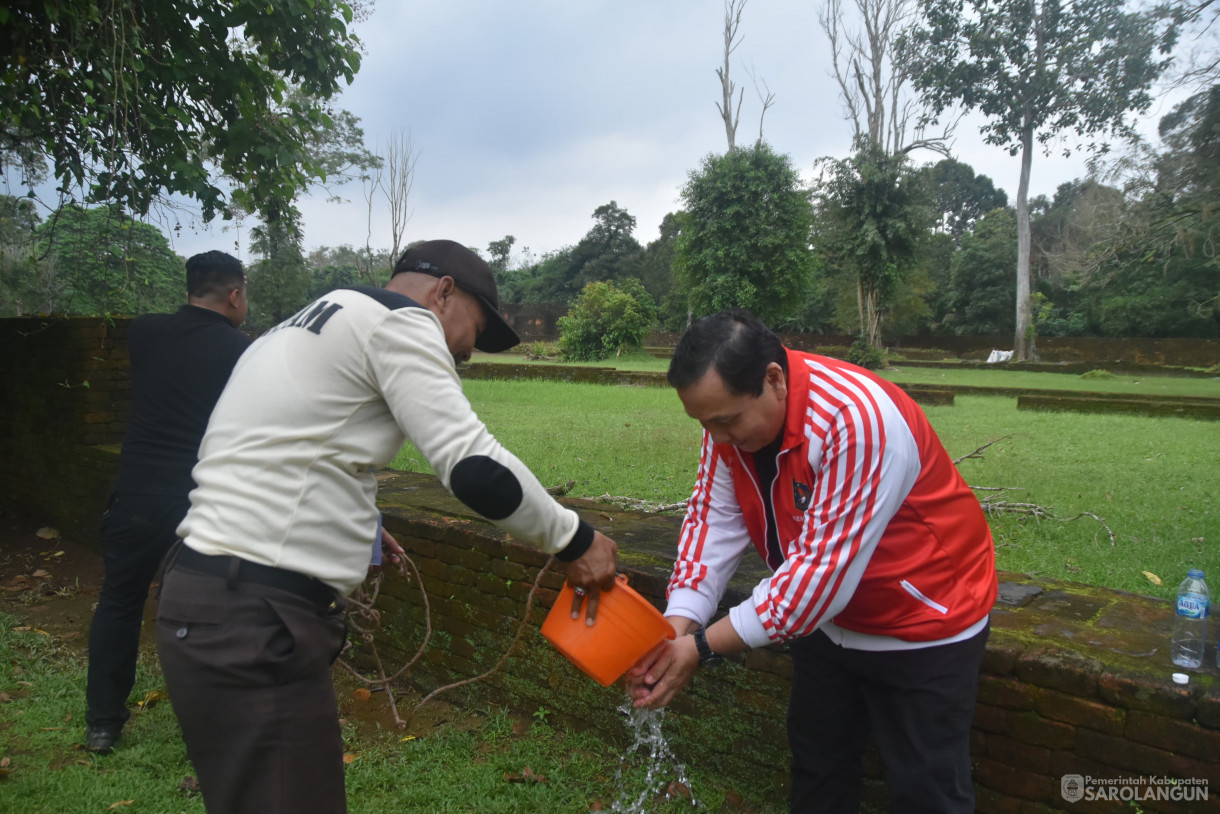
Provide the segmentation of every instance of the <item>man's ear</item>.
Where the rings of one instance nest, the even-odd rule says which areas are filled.
[[[227,303],[229,307],[235,310],[239,308],[242,292],[242,288],[234,288],[229,293],[227,299]]]
[[[787,383],[786,376],[782,367],[777,362],[770,362],[766,370],[765,377],[765,383],[771,386],[776,392],[778,398],[782,399],[786,398],[787,392]]]

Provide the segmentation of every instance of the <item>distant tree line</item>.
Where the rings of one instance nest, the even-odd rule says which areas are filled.
[[[758,139],[747,146],[735,140],[743,95],[730,76],[731,55],[742,42],[744,0],[726,4],[723,65],[716,67],[728,150],[705,157],[682,188],[682,209],[665,216],[654,241],[638,243],[635,217],[613,200],[592,212],[593,227],[578,242],[536,257],[510,234],[485,247],[507,303],[564,303],[574,308],[568,333],[624,347],[648,324],[679,330],[692,318],[730,305],[750,308],[778,330],[857,334],[863,353],[908,334],[1010,334],[1020,358],[1036,358],[1036,335],[1220,337],[1220,289],[1214,225],[1220,204],[1220,70],[1214,45],[1220,7],[1209,0],[1180,0],[1145,11],[1127,11],[1122,0],[1064,6],[1051,0],[900,0],[856,1],[856,16],[845,14],[843,0],[827,0],[821,18],[855,139],[848,158],[819,160],[812,184],[766,142],[760,115]],[[360,0],[219,0],[205,8],[185,0],[49,2],[0,7],[7,48],[0,60],[0,170],[27,194],[0,198],[0,313],[136,313],[170,308],[182,300],[182,261],[145,217],[172,193],[195,198],[205,217],[252,218],[249,272],[252,328],[267,328],[335,285],[383,283],[405,238],[416,155],[408,134],[397,133],[372,154],[356,118],[330,102],[360,67],[361,45],[351,26],[370,11]],[[1028,197],[1033,152],[1059,146],[1113,155],[1111,142],[1132,136],[1129,114],[1148,110],[1153,82],[1167,71],[1181,31],[1194,43],[1176,80],[1191,94],[1160,121],[1160,150],[1144,145],[1043,197]],[[382,196],[391,207],[391,249],[343,246],[305,251],[297,200],[305,190],[360,179],[370,213]],[[985,140],[1022,159],[1021,183],[1014,203],[985,176],[948,156],[949,131],[932,137],[927,130],[970,108],[983,113]],[[34,195],[50,171],[60,200],[45,203]],[[947,157],[927,164],[914,161],[921,148]],[[776,96],[759,92],[764,115]]]

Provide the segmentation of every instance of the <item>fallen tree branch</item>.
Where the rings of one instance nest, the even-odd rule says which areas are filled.
[[[981,459],[985,456],[981,455],[987,448],[996,443],[1007,438],[1012,437],[1012,433],[992,440],[979,447],[972,452],[957,458],[952,461],[955,466],[964,460],[971,459]]]

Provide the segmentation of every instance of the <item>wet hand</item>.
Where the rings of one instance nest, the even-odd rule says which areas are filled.
[[[650,709],[656,709],[666,706],[690,681],[699,663],[698,651],[692,635],[683,635],[676,639],[663,642],[643,657],[627,674],[627,690],[636,708],[646,707]]]

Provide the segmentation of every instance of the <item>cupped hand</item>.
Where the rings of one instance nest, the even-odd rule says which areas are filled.
[[[692,635],[684,635],[672,640],[665,640],[644,656],[628,671],[626,681],[627,692],[632,699],[634,707],[656,709],[666,706],[690,681],[699,663],[698,651]]]

